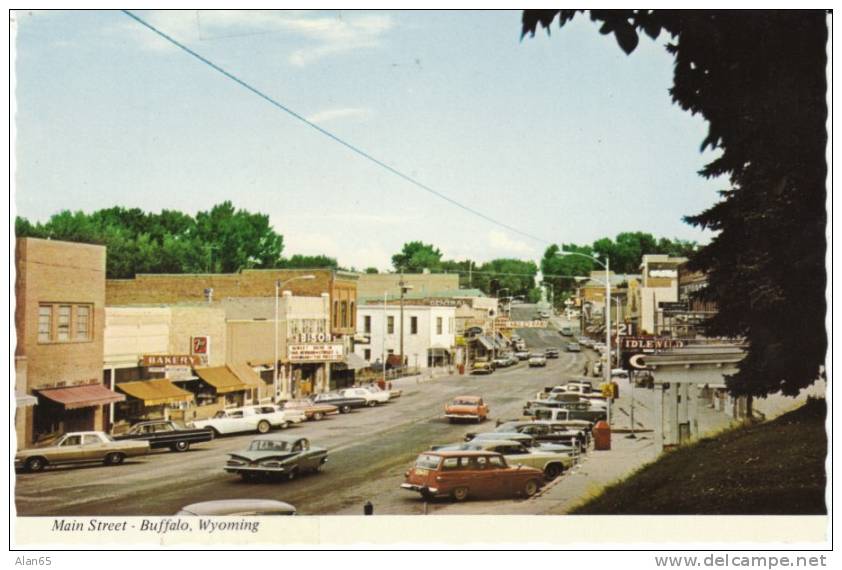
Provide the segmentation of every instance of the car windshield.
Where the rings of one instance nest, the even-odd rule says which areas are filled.
[[[477,405],[477,401],[470,399],[456,399],[453,401],[453,405],[458,405],[473,406]]]
[[[416,462],[415,467],[419,468],[430,469],[436,469],[438,465],[440,460],[440,456],[423,454],[418,457]]]
[[[249,447],[249,451],[258,451],[281,452],[289,451],[288,444],[286,441],[261,439],[252,441]]]

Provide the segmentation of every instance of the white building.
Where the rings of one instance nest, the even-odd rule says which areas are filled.
[[[456,316],[456,308],[452,306],[413,305],[405,304],[403,309],[404,317],[404,353],[407,366],[425,368],[451,364],[455,342]],[[400,305],[394,303],[386,305],[377,304],[358,305],[357,332],[354,352],[369,363],[383,362],[384,356],[400,354]]]
[[[643,255],[641,266],[642,280],[640,290],[640,329],[650,334],[658,334],[663,324],[663,313],[660,303],[674,303],[678,301],[678,267],[688,259],[681,257],[672,257],[660,254]]]

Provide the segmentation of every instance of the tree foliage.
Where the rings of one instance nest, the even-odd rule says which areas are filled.
[[[339,269],[339,265],[336,259],[323,255],[306,255],[296,254],[287,259],[283,259],[278,265],[279,267],[293,269],[322,268]]]
[[[18,217],[15,225],[17,237],[34,237],[103,245],[107,247],[106,270],[108,278],[130,278],[139,273],[233,272],[246,268],[270,268],[280,266],[284,239],[273,230],[266,215],[235,209],[230,202],[223,202],[204,212],[198,212],[195,217],[176,211],[165,210],[159,213],[147,213],[137,208],[129,209],[118,207],[103,209],[91,213],[63,211],[52,216],[47,222],[34,224],[24,218]]]
[[[441,272],[441,264],[442,252],[430,244],[426,244],[420,241],[405,242],[402,251],[392,256],[392,263],[396,271],[402,271],[406,273],[422,273],[425,269],[431,272]]]
[[[705,177],[727,176],[731,186],[721,193],[721,201],[700,214],[686,218],[689,223],[716,231],[715,238],[691,257],[691,268],[708,273],[709,286],[704,295],[718,303],[719,311],[707,324],[711,334],[745,338],[749,349],[736,374],[728,379],[729,390],[736,395],[759,396],[777,392],[793,395],[819,378],[826,354],[826,208],[826,47],[828,32],[824,11],[734,11],[590,10],[590,19],[601,24],[600,33],[613,34],[623,51],[630,54],[638,44],[638,31],[656,39],[664,31],[670,38],[665,48],[675,57],[672,98],[684,110],[699,114],[708,122],[708,132],[700,146],[721,150],[721,154],[700,172]],[[539,26],[548,30],[557,15],[561,27],[576,16],[577,10],[542,10],[524,12],[522,34],[534,34]]]
[[[509,258],[500,258],[483,263],[472,273],[473,286],[492,296],[523,296],[528,299],[531,291],[537,289],[535,278],[538,272],[538,267],[535,262]]]

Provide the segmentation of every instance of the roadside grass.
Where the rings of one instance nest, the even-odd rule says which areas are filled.
[[[825,502],[827,438],[825,431],[826,400],[811,398],[801,407],[768,422],[731,428],[688,445],[680,447],[643,466],[621,481],[608,485],[597,496],[590,496],[571,510],[569,514],[827,514]]]

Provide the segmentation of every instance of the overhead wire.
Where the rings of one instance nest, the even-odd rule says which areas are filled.
[[[349,142],[309,120],[299,113],[208,59],[164,32],[129,10],[120,10],[126,15],[172,44],[257,96],[323,135],[387,171],[409,183],[461,209],[490,223],[527,238],[545,244],[551,243],[550,241],[536,236],[494,218],[460,202],[436,190],[380,160],[359,147]]]

